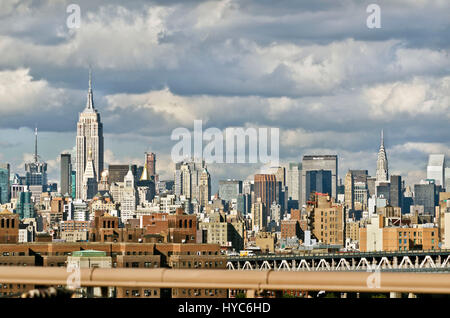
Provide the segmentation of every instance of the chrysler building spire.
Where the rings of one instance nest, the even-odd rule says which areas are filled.
[[[377,164],[376,177],[376,181],[379,182],[383,182],[388,181],[388,164],[387,157],[384,145],[384,138],[383,129],[381,132],[381,141],[380,148],[378,154]]]

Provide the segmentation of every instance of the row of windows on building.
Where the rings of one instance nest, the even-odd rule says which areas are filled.
[[[399,251],[404,250],[404,251],[408,250],[407,246],[399,246]],[[434,246],[432,246],[431,249],[434,250]]]
[[[137,268],[141,267],[150,268],[152,267],[157,268],[159,267],[159,263],[155,262],[154,263],[150,262],[145,262],[144,261],[143,266],[140,266],[141,263],[139,262],[126,262],[125,265],[125,267]],[[115,261],[113,264],[113,267],[117,267],[117,263]]]
[[[5,256],[18,256],[16,255],[21,256],[25,256],[25,252],[3,252],[2,255]]]
[[[87,223],[69,224],[67,224],[61,223],[61,230],[65,230],[81,228],[88,228],[89,226],[89,224]]]
[[[158,290],[156,289],[144,289],[142,293],[143,295],[147,297],[156,296],[158,295]],[[140,297],[141,293],[141,291],[139,290],[125,290],[125,296],[129,297],[130,296],[136,297]]]
[[[119,252],[121,253],[113,252],[112,251],[111,256],[114,257],[120,254],[121,255],[154,255],[154,253],[153,252],[143,251],[134,251],[132,252],[128,251],[126,252]],[[187,250],[186,255],[218,255],[217,251],[214,252],[210,251],[200,251],[192,252],[188,251]],[[2,255],[5,256],[26,256],[25,252],[3,252]],[[71,252],[56,252],[50,253],[52,252],[48,253],[44,253],[44,255],[51,255],[60,256],[71,255]],[[174,252],[168,252],[168,255],[182,255],[182,253],[178,252],[172,253]]]
[[[418,236],[421,237],[422,237],[422,232],[413,232],[415,234],[413,235],[415,238],[417,233],[418,233]],[[403,232],[403,236],[406,237],[408,237],[408,232]],[[400,231],[399,233],[398,231],[399,237],[402,237],[402,232]],[[434,232],[431,232],[431,236],[435,237],[434,236]]]
[[[179,220],[179,228],[183,228],[183,220]],[[188,223],[186,219],[184,221],[184,228],[188,228]],[[193,224],[192,220],[189,220],[189,228],[192,228]]]
[[[330,230],[332,228],[337,228],[339,227],[335,225],[337,224],[330,224],[329,226]],[[322,229],[323,229],[327,230],[327,226],[324,226],[322,223],[321,228]]]
[[[178,289],[174,289],[174,294],[177,295],[179,290],[179,294],[180,294],[183,296],[214,296],[219,294],[219,290],[217,289]]]
[[[333,218],[329,218],[330,222],[335,222],[339,221],[337,219],[337,217]],[[321,218],[321,222],[323,223],[327,223],[327,221],[328,219]]]
[[[3,218],[2,218],[0,222],[0,227],[3,228],[14,228],[15,226],[15,219]]]
[[[0,288],[5,289],[13,289],[15,284],[4,284],[0,283]],[[15,288],[20,289],[24,289],[28,286],[24,284],[18,284],[16,285],[17,287]]]
[[[224,265],[222,261],[216,262],[207,262],[205,261],[204,263],[200,261],[188,262],[183,261],[183,262],[176,263],[178,262],[172,262],[171,265],[173,267],[180,267],[180,264],[182,268],[191,268],[193,264],[193,268],[205,267],[206,268],[217,268],[220,264],[220,266]]]
[[[414,239],[414,245],[417,244],[422,244],[422,240],[418,240]],[[409,240],[407,239],[403,239],[403,244],[407,244]],[[402,239],[399,239],[399,243],[401,246],[402,242]],[[434,244],[434,239],[432,239],[431,242],[431,244]]]

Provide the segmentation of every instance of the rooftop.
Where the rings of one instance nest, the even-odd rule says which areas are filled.
[[[72,254],[72,256],[77,257],[106,257],[106,252],[102,251],[92,250],[84,250],[82,251],[74,251]]]

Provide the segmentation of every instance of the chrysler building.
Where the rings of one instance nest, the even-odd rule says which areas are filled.
[[[384,145],[384,141],[383,130],[381,132],[381,143],[380,148],[378,154],[377,164],[376,177],[376,181],[377,183],[382,182],[387,182],[388,180],[388,162],[386,153]]]
[[[87,164],[89,159],[92,160],[93,166],[97,180],[97,183],[103,169],[104,161],[104,152],[103,127],[100,119],[100,115],[94,107],[92,87],[92,80],[91,71],[89,71],[89,87],[86,107],[79,116],[79,120],[77,126],[76,149],[76,198],[79,199],[83,198],[83,179]],[[88,158],[88,152],[90,152],[90,158]]]

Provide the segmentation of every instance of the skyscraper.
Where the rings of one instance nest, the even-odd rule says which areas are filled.
[[[219,194],[219,198],[224,200],[228,202],[232,201],[233,199],[237,199],[238,195],[243,192],[242,191],[242,181],[238,180],[219,180],[219,189],[218,187]]]
[[[84,174],[83,175],[82,193],[81,198],[84,200],[88,200],[93,198],[97,192],[98,190],[97,172],[95,170],[92,155],[92,151],[89,149],[87,162]]]
[[[149,178],[154,177],[155,177],[156,173],[156,154],[154,153],[147,153],[147,151],[145,154],[146,158],[146,163],[145,163],[147,171]]]
[[[445,155],[443,154],[430,154],[429,157],[427,168],[427,179],[431,179],[435,180],[435,185],[440,185],[444,188],[446,187],[445,182]]]
[[[276,176],[272,174],[255,174],[254,178],[255,198],[255,202],[259,198],[261,198],[261,202],[263,203],[265,211],[264,215],[269,215],[269,211],[271,206],[274,201],[278,203],[277,194],[277,185]]]
[[[368,184],[368,170],[349,170],[345,177],[345,191],[344,195],[345,205],[348,209],[353,210],[351,209],[359,210],[363,209],[363,207],[367,205],[367,200],[369,195]]]
[[[199,189],[199,201],[201,206],[205,207],[207,206],[211,196],[211,180],[210,175],[206,168],[205,166],[200,176]]]
[[[331,196],[335,198],[337,197],[337,189],[338,181],[337,183],[338,169],[338,160],[337,155],[304,155],[302,162],[302,170],[301,190],[302,188],[301,197],[301,202],[299,207],[306,204],[307,197],[306,196],[306,177],[307,171],[322,170],[327,170],[331,171]]]
[[[10,193],[10,165],[8,164],[0,164],[0,204],[4,204],[8,202],[9,202],[11,196]]]
[[[77,126],[76,149],[76,198],[81,198],[83,190],[83,177],[88,160],[88,152],[91,151],[92,155],[93,168],[96,173],[97,182],[98,182],[104,165],[104,155],[103,126],[101,122],[100,115],[94,107],[91,72],[89,72],[89,87],[86,107],[83,112],[79,114],[79,120]]]
[[[288,195],[290,200],[300,200],[301,190],[301,173],[302,167],[301,163],[289,163],[288,176]]]
[[[37,142],[38,131],[35,127],[35,146],[34,157],[33,162],[27,163],[25,164],[26,176],[26,184],[29,186],[43,186],[47,184],[47,163],[39,160]]]
[[[434,215],[435,211],[435,208],[438,204],[438,199],[436,193],[436,186],[433,180],[428,181],[424,181],[419,184],[414,185],[414,205],[420,205],[424,206],[424,213],[430,215]]]
[[[350,170],[346,173],[345,178],[345,185],[344,200],[346,208],[351,210],[353,209],[354,191],[354,184],[353,175],[351,170]]]
[[[76,171],[72,170],[71,173],[71,191],[70,193],[72,198],[75,198],[76,194]]]
[[[390,199],[389,204],[394,207],[402,207],[402,181],[401,176],[397,175],[391,175],[390,180]]]
[[[252,221],[252,230],[256,232],[260,231],[264,231],[266,230],[267,222],[267,214],[268,216],[267,208],[263,202],[261,197],[258,197],[252,205],[251,209]]]
[[[130,219],[134,218],[136,214],[136,208],[138,197],[136,191],[135,182],[135,178],[132,172],[131,164],[127,173],[123,180],[123,187],[120,192],[119,197],[121,213],[121,219],[124,224]]]
[[[446,165],[444,169],[445,185],[446,192],[450,192],[450,161],[446,161]]]
[[[25,192],[20,192],[18,199],[16,210],[20,217],[20,219],[27,218],[33,218],[37,215],[35,215],[34,205],[31,198],[32,194],[30,191],[26,190]]]
[[[306,188],[305,186],[306,196],[307,200],[309,200],[311,193],[317,192],[326,194],[331,195],[331,190],[332,176],[330,170],[312,170],[306,172]]]
[[[388,170],[388,164],[387,157],[384,145],[384,140],[383,129],[381,132],[381,143],[378,155],[377,164],[376,177],[376,181],[377,183],[382,182],[386,182],[390,179],[387,178],[389,177]]]
[[[60,161],[61,166],[60,175],[60,193],[64,195],[67,193],[67,194],[71,195],[72,190],[71,189],[71,174],[72,170],[71,159],[71,155],[69,154],[61,154]]]
[[[121,165],[116,165],[110,164],[108,167],[108,180],[109,184],[112,184],[118,182],[123,182],[124,179],[130,169],[130,165],[123,164]],[[138,177],[137,166],[135,165],[131,165],[131,170],[133,175],[135,179],[136,179],[140,178]],[[146,179],[141,179],[144,180],[148,180]]]
[[[182,195],[186,197],[186,199],[192,200],[197,199],[199,202],[199,190],[200,176],[206,166],[204,160],[199,161],[190,160],[176,163],[175,172],[175,195],[179,197]]]

